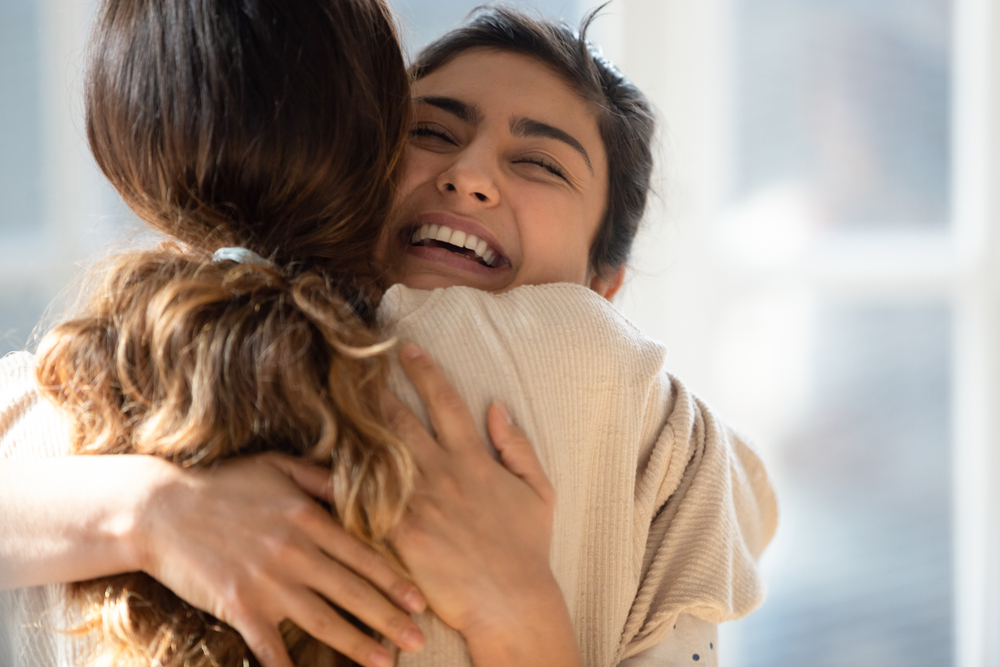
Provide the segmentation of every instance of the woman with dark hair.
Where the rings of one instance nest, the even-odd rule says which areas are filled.
[[[66,609],[42,629],[18,631],[29,664],[208,667],[321,665],[352,661],[379,667],[393,660],[371,631],[406,650],[420,649],[424,637],[405,612],[421,611],[426,603],[401,572],[389,535],[401,522],[417,475],[411,450],[388,428],[382,405],[388,347],[372,330],[380,279],[371,257],[389,211],[408,122],[408,82],[389,12],[379,0],[250,0],[105,0],[97,15],[86,88],[87,134],[96,162],[128,205],[166,240],[154,249],[125,252],[106,261],[76,312],[44,337],[35,360],[25,353],[3,360],[0,388],[0,499],[8,516],[0,546],[0,584],[7,588],[66,581]],[[511,572],[540,569],[545,590],[527,590],[518,600],[546,601],[481,629],[465,628],[478,662],[496,664],[514,643],[530,664],[579,664],[567,607],[547,565],[552,503],[533,493],[547,485],[535,461],[534,487],[497,467],[492,479],[520,493],[476,516],[537,516],[504,543]],[[500,421],[490,432],[498,450],[519,453],[521,467],[534,461],[530,447],[510,423]],[[18,597],[40,615],[48,604],[36,588]],[[72,631],[81,641],[52,643],[46,630]],[[532,568],[519,567],[518,538],[526,545]],[[434,368],[411,369],[414,381],[437,376]],[[423,427],[410,423],[408,440],[430,437]],[[435,395],[424,396],[432,417],[442,412]],[[535,614],[535,641],[520,631]],[[48,601],[62,601],[63,590],[49,590]],[[336,520],[309,496],[329,505]],[[469,417],[451,410],[454,424]]]
[[[414,411],[425,403],[436,439],[404,408],[380,396],[384,348],[369,331],[379,278],[369,260],[387,210],[399,144],[398,46],[386,39],[384,6],[360,1],[223,7],[204,0],[168,3],[108,1],[101,15],[88,94],[88,134],[98,162],[132,208],[173,240],[157,250],[116,257],[83,311],[48,335],[39,353],[38,378],[49,398],[73,419],[72,434],[48,434],[47,442],[70,439],[76,453],[139,453],[113,463],[77,460],[0,470],[8,497],[18,498],[18,479],[62,485],[74,475],[127,479],[122,505],[86,506],[84,526],[46,515],[42,536],[16,532],[3,557],[16,574],[5,586],[141,571],[74,586],[82,629],[97,629],[104,660],[120,664],[240,664],[252,650],[264,665],[286,665],[283,640],[299,665],[325,664],[338,658],[302,630],[363,664],[384,664],[390,656],[339,618],[324,600],[340,604],[402,648],[418,648],[421,634],[376,588],[410,612],[424,607],[419,595],[376,554],[401,557],[459,639],[426,615],[420,619],[430,639],[421,664],[467,664],[466,645],[476,664],[580,664],[579,638],[588,664],[619,662],[662,640],[681,610],[698,608],[704,619],[720,620],[760,601],[753,557],[767,540],[768,526],[751,524],[767,479],[746,480],[742,466],[762,475],[756,458],[660,367],[663,352],[606,312],[599,296],[548,285],[502,299],[475,290],[428,297],[397,288],[379,307],[381,329],[421,343],[440,356],[478,416],[486,413],[487,394],[515,405],[558,481],[559,503],[526,439],[493,407],[487,425],[471,416],[430,359],[410,346],[401,363],[417,392],[393,369],[389,380]],[[598,280],[617,284],[648,189],[651,116],[621,126],[622,108],[597,122],[589,114],[607,85],[632,91],[587,51],[585,40],[498,10],[484,15],[515,40],[527,35],[534,49],[467,33],[422,65],[427,76],[476,49],[518,53],[527,70],[543,70],[599,138],[589,144],[595,201],[584,218],[606,220],[571,257]],[[409,181],[387,229],[407,253],[481,254],[479,248],[431,246],[407,220]],[[40,407],[25,421],[23,400],[0,417],[15,449],[21,422],[60,424]],[[597,88],[580,87],[543,50],[571,51]],[[566,140],[553,127],[522,118],[518,136]],[[272,449],[333,468],[333,474],[274,453],[247,460],[227,459]],[[295,486],[329,502],[354,541]],[[53,510],[66,509],[80,494],[55,488]],[[731,599],[718,578],[724,571],[743,578]],[[487,431],[509,473],[485,454],[482,436]],[[554,373],[563,380],[561,397],[541,395]],[[721,559],[704,568],[704,539]],[[552,168],[534,157],[516,169]],[[577,636],[561,589],[570,591]],[[444,193],[459,193],[457,182],[439,181]],[[511,268],[487,254],[487,269]],[[194,538],[176,520],[187,511]],[[549,564],[554,511],[557,537]],[[396,433],[385,430],[385,404]],[[533,349],[551,354],[534,365]],[[579,379],[585,394],[567,392]]]
[[[303,656],[334,646],[361,664],[380,664],[390,653],[338,615],[326,600],[351,608],[362,621],[404,648],[417,649],[423,639],[405,612],[423,608],[417,590],[385,561],[387,533],[403,512],[414,472],[408,449],[388,430],[378,405],[386,364],[383,345],[371,329],[377,276],[370,253],[387,216],[408,123],[408,81],[391,14],[380,0],[218,2],[213,0],[105,0],[98,12],[90,45],[86,90],[86,129],[91,151],[104,174],[135,214],[167,239],[154,249],[126,252],[107,261],[77,312],[44,337],[34,372],[45,401],[17,405],[0,419],[7,432],[0,455],[18,459],[66,454],[36,447],[54,429],[74,454],[144,454],[98,460],[75,457],[34,466],[29,461],[6,461],[0,486],[13,495],[21,484],[50,484],[46,507],[15,507],[18,514],[45,514],[46,540],[12,532],[3,539],[4,586],[86,579],[68,588],[75,629],[98,639],[98,664],[240,665],[254,653],[267,665],[286,665],[285,642],[300,664],[325,664]],[[287,515],[299,522],[291,538],[323,545],[296,551],[297,563],[279,576],[265,569],[254,550],[242,550],[240,530],[252,527],[256,539],[273,540],[288,532]],[[268,507],[243,493],[244,508],[221,519],[233,528],[216,547],[168,530],[213,522],[219,496],[238,493],[252,479]],[[34,361],[25,355],[6,361],[8,391],[30,377]],[[193,471],[259,452],[288,453],[219,467],[210,484]],[[297,488],[305,479],[333,505],[339,524]],[[176,513],[190,507],[188,526],[159,521],[166,503]],[[332,469],[335,493],[325,494],[326,479],[304,461]],[[64,498],[90,486],[94,502],[85,507]],[[149,525],[133,525],[135,506],[145,506]],[[308,633],[286,626],[283,641],[276,628],[287,617]],[[123,537],[141,535],[126,552]]]

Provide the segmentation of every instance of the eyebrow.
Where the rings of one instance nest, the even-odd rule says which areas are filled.
[[[589,155],[581,143],[575,138],[563,130],[548,124],[528,118],[515,118],[510,121],[510,130],[515,136],[524,137],[537,137],[548,138],[563,142],[579,152],[591,173],[595,173]],[[415,97],[411,102],[426,104],[442,110],[471,125],[477,125],[483,120],[484,114],[479,107],[454,98],[443,96],[428,95]]]
[[[475,125],[479,124],[483,118],[483,114],[479,107],[453,98],[441,96],[420,96],[413,98],[413,103],[424,103],[442,110],[455,116],[464,122]]]
[[[580,142],[571,135],[558,128],[536,120],[525,118],[511,119],[510,130],[515,136],[526,137],[537,137],[548,138],[563,142],[579,152],[582,156],[589,170],[593,173],[593,168],[589,155]]]

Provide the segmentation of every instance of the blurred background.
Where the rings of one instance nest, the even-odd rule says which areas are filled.
[[[996,0],[614,0],[594,25],[590,36],[653,99],[661,119],[657,189],[618,308],[670,349],[671,369],[757,444],[777,484],[783,519],[764,561],[771,592],[764,606],[745,620],[723,626],[719,650],[726,667],[788,666],[1000,667],[1000,308],[1000,3]],[[0,0],[0,354],[27,347],[32,329],[52,302],[107,243],[135,238],[137,225],[93,167],[81,133],[80,70],[93,0]],[[479,2],[460,0],[393,0],[410,53],[463,18]],[[575,23],[595,4],[588,0],[524,0],[533,11]]]

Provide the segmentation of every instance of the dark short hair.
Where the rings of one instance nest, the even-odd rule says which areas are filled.
[[[449,32],[422,50],[411,67],[411,78],[418,80],[434,72],[465,51],[477,48],[486,48],[521,54],[538,60],[555,71],[584,99],[591,103],[597,112],[599,130],[607,156],[608,170],[607,204],[590,251],[590,265],[600,276],[607,277],[626,262],[646,206],[650,185],[653,162],[651,145],[655,127],[655,118],[650,103],[643,93],[605,58],[586,39],[587,30],[601,8],[594,10],[585,17],[578,33],[565,24],[532,18],[515,9],[502,6],[484,6],[474,11],[464,25]]]

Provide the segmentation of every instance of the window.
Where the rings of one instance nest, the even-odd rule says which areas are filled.
[[[674,350],[674,369],[725,416],[755,438],[777,483],[783,515],[777,538],[763,560],[771,591],[763,609],[723,630],[720,654],[727,665],[997,665],[998,652],[997,427],[991,410],[996,400],[997,293],[990,263],[996,263],[998,157],[997,14],[989,0],[717,0],[697,2],[623,2],[621,68],[654,97],[664,118],[662,200],[653,212],[621,309]]]
[[[407,51],[412,57],[422,47],[451,28],[458,26],[465,17],[475,8],[486,3],[473,0],[389,0],[389,3],[396,12],[401,25],[401,37]],[[526,9],[548,17],[562,17],[573,23],[577,22],[580,11],[575,0],[517,0],[508,4]]]
[[[127,217],[116,197],[97,170],[87,150],[82,123],[80,93],[83,52],[95,3],[89,0],[0,0],[0,143],[0,355],[26,347],[29,335],[53,299],[65,289],[79,264],[92,258],[110,239],[120,239]]]
[[[615,0],[590,33],[614,62],[653,98],[662,119],[658,190],[619,307],[647,333],[668,343],[673,371],[758,443],[778,487],[782,515],[779,534],[763,560],[772,591],[764,607],[746,620],[723,628],[720,656],[728,667],[800,665],[1000,666],[1000,8],[993,0]],[[75,268],[126,227],[128,218],[87,155],[79,114],[79,70],[94,0],[0,0],[0,340],[0,354],[23,347],[31,328]],[[465,16],[480,0],[393,0],[411,53]],[[589,0],[526,0],[522,3],[574,23],[596,3]]]

